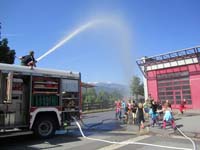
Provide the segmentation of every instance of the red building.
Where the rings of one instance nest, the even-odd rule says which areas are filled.
[[[186,107],[194,109],[200,109],[200,47],[195,47],[193,48],[185,49],[155,56],[151,57],[145,57],[137,61],[137,63],[144,76],[145,94],[145,99],[149,96],[158,101],[164,102],[165,100],[169,100],[173,108],[178,108],[181,102],[185,99],[187,103],[186,102]]]

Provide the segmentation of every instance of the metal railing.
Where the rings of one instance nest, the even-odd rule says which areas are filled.
[[[98,110],[110,109],[114,108],[114,103],[112,102],[97,102],[93,103],[83,103],[82,105],[82,109],[83,111]]]

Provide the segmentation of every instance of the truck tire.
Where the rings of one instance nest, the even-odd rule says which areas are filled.
[[[34,128],[34,132],[36,135],[37,136],[41,138],[48,138],[52,137],[55,133],[56,127],[56,122],[54,118],[51,118],[47,116],[42,116],[38,118],[35,123]]]

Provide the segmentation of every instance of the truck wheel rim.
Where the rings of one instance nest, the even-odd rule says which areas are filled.
[[[52,130],[53,130],[53,126],[51,122],[49,121],[44,121],[39,125],[38,130],[39,128],[39,134],[43,136],[49,136],[47,135],[51,134]]]

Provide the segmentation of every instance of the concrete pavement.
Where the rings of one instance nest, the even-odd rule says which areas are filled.
[[[183,115],[178,113],[178,110],[174,110],[175,113],[174,114],[175,122],[177,126],[183,133],[189,137],[193,138],[200,139],[200,126],[199,128],[200,120],[200,110],[186,110]],[[142,134],[148,133],[157,135],[166,136],[171,136],[178,135],[182,136],[182,134],[176,130],[173,130],[171,126],[169,125],[165,128],[167,129],[162,129],[161,126],[147,127]],[[127,125],[126,130],[134,133],[136,134],[140,133],[138,131],[138,127],[137,125],[133,125],[129,124],[131,125]],[[145,124],[147,126],[149,125],[149,121],[147,118]]]
[[[175,115],[176,123],[177,127],[179,127],[187,136],[196,138],[200,138],[200,126],[199,128],[200,120],[200,110],[186,110],[183,115],[179,114]]]

